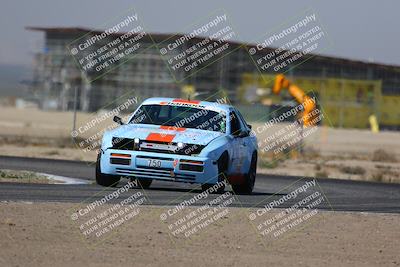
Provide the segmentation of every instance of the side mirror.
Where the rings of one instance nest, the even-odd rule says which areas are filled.
[[[239,138],[247,137],[249,134],[247,131],[242,131],[236,136]]]
[[[248,124],[246,125],[250,128],[248,129],[252,129],[252,125]]]
[[[121,118],[117,116],[114,116],[113,119],[113,121],[119,124],[119,125],[123,125],[125,123],[123,123]]]

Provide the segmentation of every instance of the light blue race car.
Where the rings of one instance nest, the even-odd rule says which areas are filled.
[[[129,119],[127,123],[123,123],[121,118],[115,116],[114,121],[122,125],[104,134],[96,165],[96,180],[99,185],[106,186],[115,186],[123,176],[136,181],[144,188],[148,188],[154,180],[194,183],[201,184],[204,191],[218,185],[217,192],[223,192],[225,182],[230,183],[236,194],[250,194],[253,190],[256,176],[257,156],[257,139],[251,132],[251,126],[246,123],[239,111],[232,106],[213,102],[167,98],[151,98],[144,101]]]

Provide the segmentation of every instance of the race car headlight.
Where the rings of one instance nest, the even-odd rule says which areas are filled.
[[[134,148],[135,150],[139,148],[140,143],[140,139],[138,138],[134,138]]]
[[[177,144],[178,148],[183,148],[184,144],[182,142],[178,142]]]

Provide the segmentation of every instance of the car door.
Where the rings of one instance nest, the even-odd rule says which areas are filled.
[[[252,155],[255,149],[256,149],[256,145],[253,138],[251,137],[250,132],[251,134],[251,129],[239,111],[235,109],[237,116],[241,123],[241,131],[246,133],[246,135],[242,136],[241,139],[241,146],[239,147],[241,151],[240,151],[242,159],[242,173],[247,173],[249,169],[249,167],[251,163]]]
[[[231,163],[230,174],[244,174],[244,167],[247,154],[246,151],[246,147],[247,145],[245,137],[241,136],[242,131],[243,132],[244,128],[240,119],[236,111],[232,109],[229,114],[230,124],[230,128],[232,139],[231,143],[232,147]]]

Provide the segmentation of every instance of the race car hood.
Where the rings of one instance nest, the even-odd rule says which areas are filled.
[[[206,145],[216,138],[225,134],[220,132],[203,130],[199,129],[183,128],[179,128],[171,126],[148,125],[146,124],[126,124],[128,125],[123,125],[111,131],[110,134],[112,137],[127,138],[138,138],[141,140],[153,141],[162,142],[180,142],[190,144]]]

